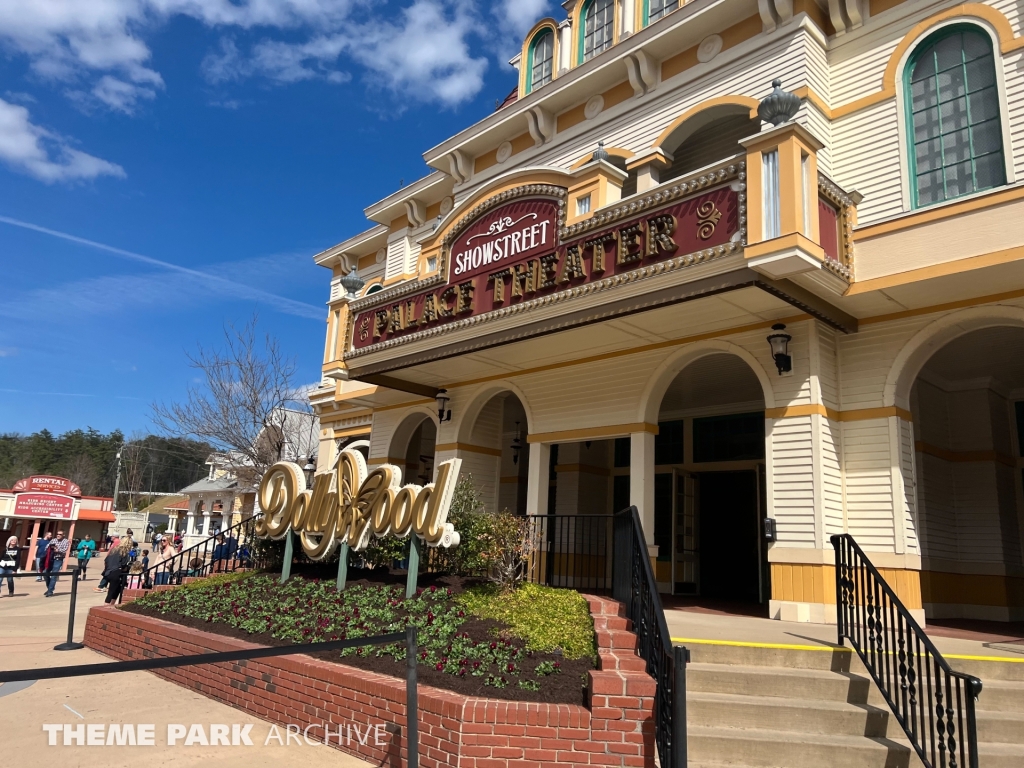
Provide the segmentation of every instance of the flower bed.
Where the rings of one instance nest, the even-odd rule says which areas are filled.
[[[469,695],[518,700],[583,704],[588,671],[594,668],[595,651],[593,625],[585,599],[574,592],[527,585],[508,597],[485,585],[465,585],[461,579],[444,576],[407,601],[400,586],[360,581],[339,593],[332,582],[295,578],[281,586],[273,575],[220,576],[174,590],[154,592],[126,606],[126,610],[265,645],[344,639],[401,631],[409,624],[419,627],[419,676],[423,683]],[[320,653],[320,658],[398,677],[405,675],[405,644]]]

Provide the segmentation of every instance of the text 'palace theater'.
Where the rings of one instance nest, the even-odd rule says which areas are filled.
[[[539,20],[514,60],[520,84],[495,112],[424,154],[430,174],[364,210],[372,226],[314,257],[332,273],[323,379],[313,398],[321,423],[321,470],[352,440],[369,439],[369,465],[397,464],[406,483],[430,483],[437,463],[459,456],[488,509],[574,521],[637,506],[661,592],[758,604],[774,619],[836,621],[832,534],[851,533],[907,606],[924,617],[1024,620],[1024,90],[1022,25],[1017,2],[954,3],[919,0],[566,0],[567,18]],[[557,543],[548,538],[539,551],[558,569]]]

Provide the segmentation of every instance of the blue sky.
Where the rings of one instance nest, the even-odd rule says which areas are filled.
[[[319,380],[329,272],[313,265],[311,255],[367,227],[362,208],[426,173],[421,152],[489,113],[517,82],[508,60],[531,25],[555,6],[545,0],[519,0],[502,4],[458,0],[0,0],[0,432],[64,431],[76,428],[150,430],[149,403],[180,399],[192,377],[184,352],[218,341],[224,322],[243,323],[256,309],[263,329],[277,336],[297,361],[303,382]]]

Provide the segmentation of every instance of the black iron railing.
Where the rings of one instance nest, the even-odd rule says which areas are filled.
[[[526,580],[551,586],[590,591],[611,590],[613,563],[613,515],[538,515],[528,517],[530,523],[531,553],[527,565]]]
[[[254,515],[187,548],[167,559],[152,565],[141,574],[129,574],[126,578],[128,588],[137,586],[146,588],[163,585],[180,585],[187,577],[203,577],[219,573],[230,573],[241,569],[262,567],[260,541],[255,532],[255,525],[258,516]],[[159,558],[159,553],[151,553],[151,559]]]
[[[689,653],[685,647],[673,647],[650,560],[646,540],[636,506],[615,515],[614,528],[613,598],[625,604],[627,615],[638,638],[638,654],[647,662],[647,670],[657,684],[655,704],[656,743],[661,766],[683,768],[687,767],[685,671]]]
[[[982,681],[975,677],[954,671],[851,536],[843,534],[830,537],[836,552],[837,623],[839,644],[849,639],[923,763],[929,768],[978,768],[978,747],[975,702],[982,689]]]

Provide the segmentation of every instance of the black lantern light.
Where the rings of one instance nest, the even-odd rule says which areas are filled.
[[[451,410],[447,409],[447,405],[450,399],[446,389],[439,389],[435,397],[436,397],[438,412],[438,418],[439,422],[451,421]]]
[[[316,469],[315,455],[311,454],[308,458],[303,470],[306,480],[308,489],[313,487],[313,486]]]
[[[792,370],[792,359],[788,352],[788,345],[793,336],[784,333],[786,326],[780,323],[772,326],[772,330],[776,332],[766,337],[771,349],[772,355],[780,375]]]
[[[512,449],[512,453],[513,463],[517,465],[520,454],[522,448],[521,431],[519,426],[520,422],[516,421],[516,430],[514,438],[511,445]]]
[[[340,283],[346,291],[348,298],[355,298],[366,282],[357,274],[357,270],[353,267],[348,274],[340,278]]]

